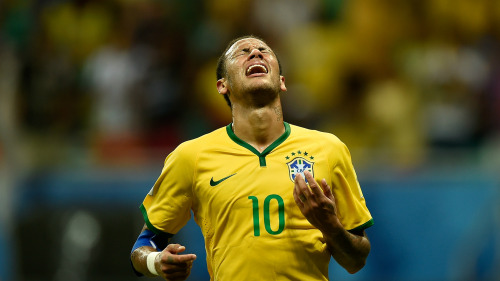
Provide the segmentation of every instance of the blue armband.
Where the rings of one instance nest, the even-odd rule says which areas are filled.
[[[154,247],[156,250],[156,247],[152,240],[155,235],[151,230],[145,229],[139,236],[133,246],[131,253],[135,251],[138,248],[143,246],[147,246]]]
[[[149,246],[154,248],[157,250],[162,251],[168,245],[169,241],[170,238],[174,235],[169,233],[164,233],[156,234],[152,231],[148,229],[145,229],[139,236],[136,241],[132,249],[131,253],[137,249],[138,248],[144,246]]]
[[[152,231],[148,229],[144,229],[139,236],[136,241],[131,251],[131,255],[137,248],[144,246],[149,246],[154,248],[159,251],[162,251],[168,245],[169,239],[174,235],[167,233],[156,234]],[[132,268],[138,277],[143,275],[136,271],[132,264]]]

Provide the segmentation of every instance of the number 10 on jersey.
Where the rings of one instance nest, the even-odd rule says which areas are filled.
[[[273,235],[277,235],[281,233],[284,229],[285,225],[285,216],[284,203],[283,198],[276,194],[272,194],[267,196],[264,200],[263,207],[263,213],[265,229],[269,234]],[[255,196],[249,196],[248,199],[252,200],[253,216],[254,236],[260,236],[260,207],[258,198]],[[277,230],[273,230],[271,227],[271,220],[270,205],[272,200],[276,200],[278,204],[278,218],[279,226]],[[275,214],[275,212],[272,213]]]

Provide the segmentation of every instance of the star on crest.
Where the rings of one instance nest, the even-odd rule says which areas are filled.
[[[315,158],[306,151],[301,150],[297,150],[291,152],[284,157],[287,162],[289,176],[291,181],[294,182],[295,176],[300,173],[305,180],[304,171],[308,171],[314,175],[314,163],[312,160]]]
[[[314,156],[310,155],[307,151],[297,150],[298,151],[293,151],[288,155],[285,156],[285,160],[289,160],[295,158],[293,157],[299,156],[307,158],[309,160],[313,160],[315,159]]]

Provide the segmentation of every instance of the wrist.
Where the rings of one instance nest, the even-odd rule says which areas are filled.
[[[162,253],[160,252],[152,252],[148,254],[146,261],[149,272],[154,275],[157,276],[159,275],[156,269],[155,262],[156,264],[156,258]]]
[[[339,219],[335,216],[336,217],[331,218],[318,228],[324,235],[329,235],[327,236],[343,234],[342,233],[346,230],[345,229]]]

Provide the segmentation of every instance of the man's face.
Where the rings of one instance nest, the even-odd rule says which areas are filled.
[[[279,75],[279,65],[276,57],[273,51],[264,43],[258,39],[248,38],[236,42],[226,53],[226,70],[227,76],[225,79],[227,90],[233,95],[233,99],[247,96],[248,93],[258,93],[262,97],[273,98],[278,95],[280,91],[286,91],[283,77]],[[256,99],[257,96],[248,95]]]

